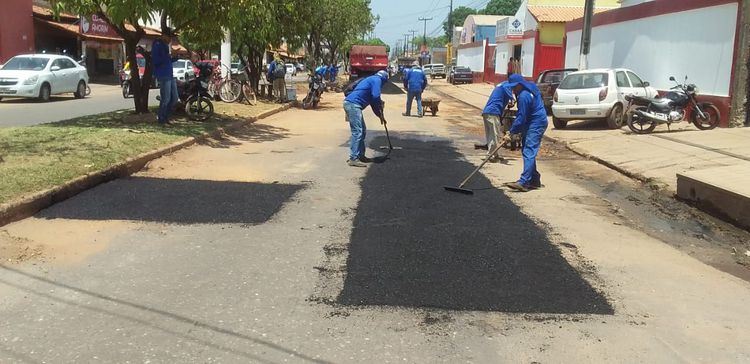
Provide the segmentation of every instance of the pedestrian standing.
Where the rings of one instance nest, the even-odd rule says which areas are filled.
[[[494,88],[486,104],[482,114],[485,128],[486,144],[488,151],[486,158],[491,162],[496,162],[502,159],[497,152],[493,153],[492,152],[500,142],[500,136],[504,134],[502,126],[502,115],[507,105],[513,106],[513,91],[508,82],[503,82]]]
[[[407,95],[406,112],[401,115],[406,116],[410,116],[410,113],[413,100],[416,98],[418,115],[421,119],[423,115],[422,98],[422,94],[427,85],[427,78],[423,71],[416,62],[412,66],[411,70],[409,70],[404,81],[404,86],[407,91]]]
[[[513,74],[514,72],[514,58],[512,57],[511,56],[507,65],[507,75],[509,76]]]
[[[507,187],[523,192],[542,187],[541,176],[536,167],[536,157],[539,151],[542,139],[548,125],[547,116],[540,90],[533,82],[526,81],[520,74],[513,74],[508,82],[516,97],[518,106],[516,116],[510,130],[510,134],[521,134],[524,141],[522,150],[523,164],[523,171],[518,181],[506,183]],[[503,141],[510,141],[510,135],[503,136]]]
[[[169,118],[175,105],[179,98],[176,81],[173,75],[172,63],[176,60],[171,57],[170,53],[171,37],[163,34],[163,36],[155,40],[152,45],[152,60],[154,67],[154,75],[159,83],[160,91],[160,101],[157,119],[159,124],[163,126],[171,125]]]
[[[266,77],[271,86],[271,98],[274,99],[277,97],[276,84],[274,81],[274,72],[277,66],[277,62],[274,58],[268,66]]]
[[[286,102],[286,86],[285,82],[286,70],[285,64],[283,62],[280,58],[276,58],[273,63],[275,63],[273,74],[273,86],[277,101],[277,102],[282,103]]]
[[[365,155],[365,149],[366,127],[363,116],[363,110],[369,105],[375,115],[379,117],[382,125],[386,123],[382,109],[381,90],[383,86],[388,80],[388,73],[385,71],[378,71],[376,75],[370,76],[359,82],[352,92],[346,96],[343,106],[346,113],[346,118],[349,122],[351,131],[350,154],[346,164],[353,167],[367,167],[364,163],[370,161]]]

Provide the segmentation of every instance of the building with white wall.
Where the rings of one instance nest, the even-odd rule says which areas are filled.
[[[697,85],[700,91],[699,99],[714,102],[722,113],[722,126],[727,124],[731,99],[732,72],[736,58],[739,0],[654,0],[639,3],[595,15],[592,21],[592,35],[588,64],[590,68],[611,68],[620,67],[632,69],[658,90],[667,90],[675,84],[668,80],[671,75],[680,80],[688,76],[689,82]],[[578,67],[582,21],[580,19],[566,26],[565,67]]]

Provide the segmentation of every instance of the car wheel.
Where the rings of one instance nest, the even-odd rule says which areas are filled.
[[[86,84],[82,79],[78,84],[76,91],[74,94],[75,98],[80,99],[85,97],[86,95]]]
[[[51,90],[50,86],[48,83],[44,83],[41,87],[39,93],[39,98],[38,96],[39,101],[43,102],[47,102],[50,100]]]
[[[552,121],[553,121],[553,125],[555,129],[565,129],[567,125],[568,121],[566,120],[560,119],[556,117],[553,116]]]
[[[620,129],[623,125],[623,106],[619,103],[614,105],[611,111],[609,116],[606,120],[609,128],[612,129]]]

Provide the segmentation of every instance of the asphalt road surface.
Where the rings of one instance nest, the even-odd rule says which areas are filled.
[[[50,102],[41,103],[34,99],[12,98],[3,98],[0,102],[0,127],[11,127],[26,126],[57,121],[106,112],[134,108],[132,97],[124,100],[119,86],[113,85],[91,84],[92,93],[84,99],[77,99],[71,94],[52,96]],[[156,98],[158,90],[152,89],[149,96],[151,105],[158,105]]]
[[[516,179],[522,167],[518,152],[503,151],[507,162],[490,164],[468,185],[474,196],[446,192],[443,185],[454,185],[479,162],[483,152],[472,149],[483,133],[480,113],[454,101],[443,99],[438,117],[402,118],[404,95],[394,87],[386,90],[386,114],[394,145],[403,147],[385,158],[383,129],[367,109],[369,156],[381,156],[366,168],[347,167],[349,128],[341,111],[341,94],[325,93],[319,110],[294,109],[154,161],[138,174],[93,188],[25,220],[0,227],[0,362],[443,363],[750,362],[750,290],[746,266],[731,270],[721,264],[727,245],[743,250],[749,235],[682,205],[662,205],[662,197],[607,168],[544,143],[539,165],[545,188],[524,194],[503,190],[501,183]],[[693,230],[698,222],[704,228],[698,237]]]

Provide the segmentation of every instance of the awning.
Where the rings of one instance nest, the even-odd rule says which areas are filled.
[[[75,37],[79,37],[83,40],[92,40],[110,42],[122,42],[124,39],[117,37],[111,37],[97,36],[81,34],[79,31],[79,24],[62,23],[44,19],[34,17],[34,21],[45,26],[47,26],[55,30],[61,31],[65,33]]]

